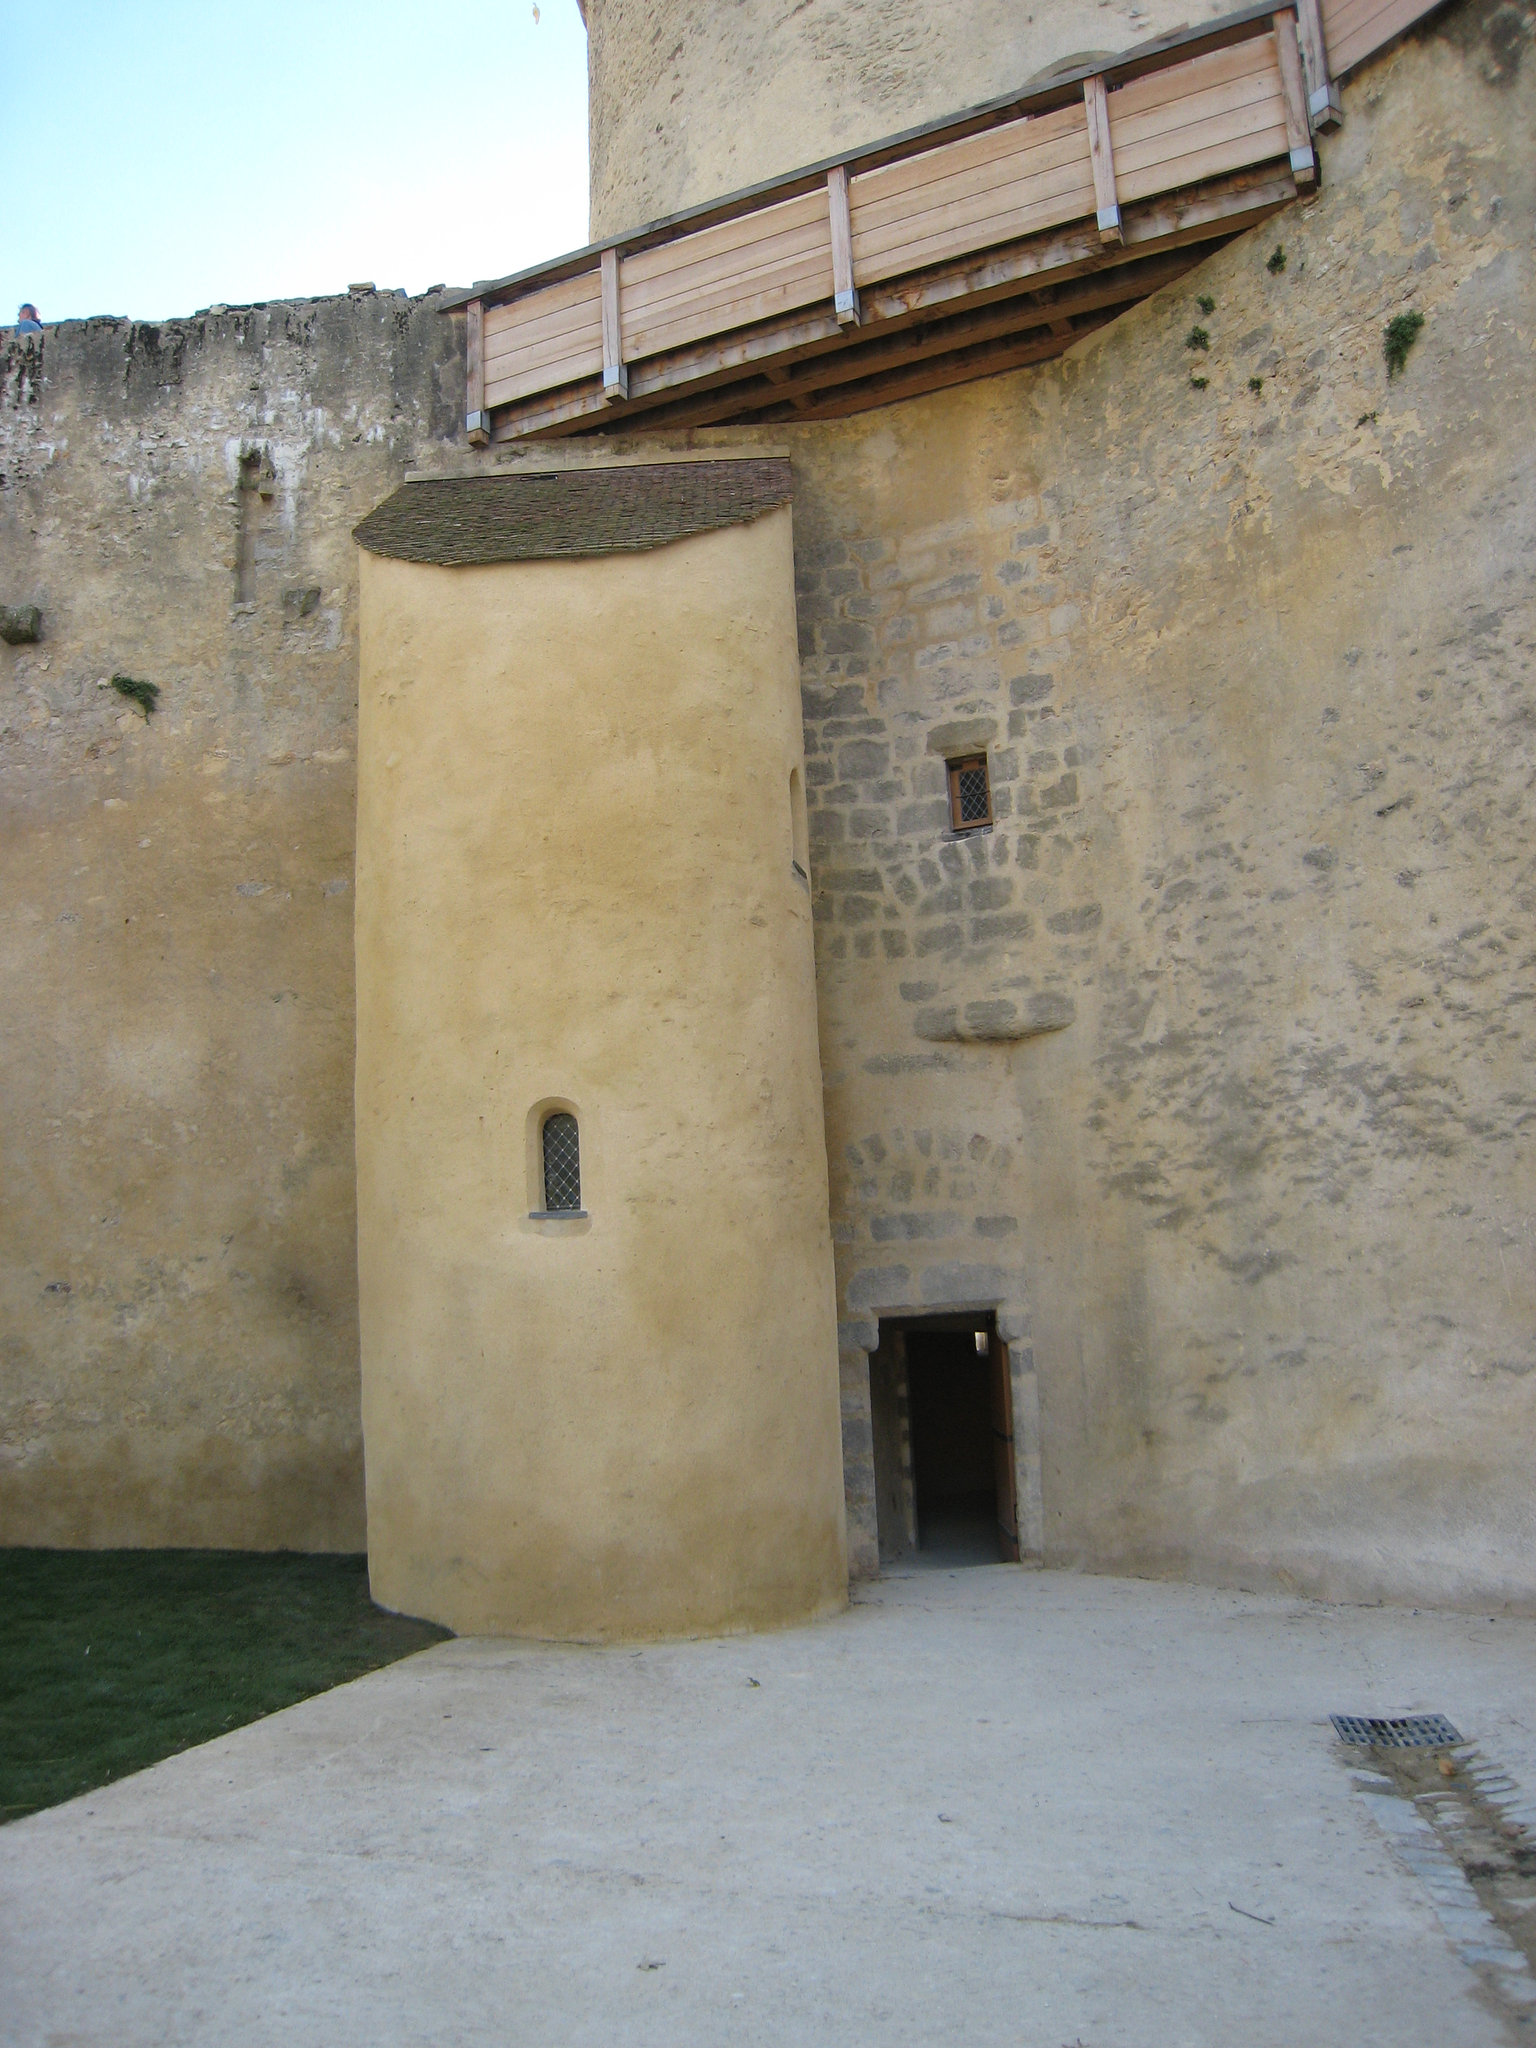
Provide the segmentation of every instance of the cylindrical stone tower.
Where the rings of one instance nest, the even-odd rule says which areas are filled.
[[[1232,11],[1226,0],[964,0],[739,0],[701,7],[696,0],[587,0],[592,236],[600,239],[1009,93],[1077,58],[1117,52],[1174,28]]]

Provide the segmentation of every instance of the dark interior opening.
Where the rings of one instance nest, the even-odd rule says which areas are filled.
[[[911,1331],[907,1339],[908,1391],[919,1551],[941,1552],[954,1561],[996,1561],[995,1482],[990,1410],[991,1360],[977,1353],[971,1333]]]
[[[882,1322],[879,1348],[871,1357],[871,1402],[879,1547],[882,1566],[905,1564],[951,1566],[1018,1558],[1008,1357],[989,1313]]]

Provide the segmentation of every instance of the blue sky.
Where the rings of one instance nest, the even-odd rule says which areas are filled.
[[[210,0],[45,0],[27,8],[0,0],[0,129],[6,140],[6,203],[0,215],[0,323],[30,298],[48,321],[107,313],[157,320],[208,305],[338,292],[361,279],[413,291],[503,274],[586,241],[585,35],[574,0],[527,0],[461,0],[435,7],[395,0],[249,0],[241,7]]]

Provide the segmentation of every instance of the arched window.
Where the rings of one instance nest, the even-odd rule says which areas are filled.
[[[542,1129],[542,1151],[544,1212],[577,1212],[581,1210],[581,1188],[578,1123],[574,1114],[558,1110],[546,1117]]]

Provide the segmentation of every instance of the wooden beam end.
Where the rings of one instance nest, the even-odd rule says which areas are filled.
[[[1121,245],[1124,239],[1120,208],[1116,204],[1097,209],[1097,225],[1101,242],[1106,245]]]
[[[850,287],[836,292],[834,304],[835,319],[840,326],[858,326],[861,322],[861,312],[858,291]]]
[[[1343,122],[1342,102],[1338,86],[1332,81],[1309,94],[1309,112],[1312,124],[1315,128],[1326,131],[1338,128]]]

